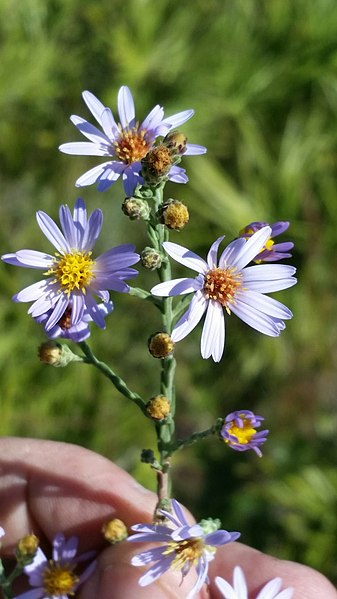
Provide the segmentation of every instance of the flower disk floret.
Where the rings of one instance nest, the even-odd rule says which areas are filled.
[[[284,320],[292,318],[292,312],[283,304],[263,294],[285,289],[294,285],[298,281],[293,276],[297,269],[288,265],[272,264],[247,266],[263,248],[271,233],[271,228],[267,226],[254,233],[249,239],[239,238],[231,242],[218,258],[218,249],[223,237],[219,237],[212,245],[205,260],[190,250],[175,243],[164,242],[163,246],[166,252],[178,262],[198,272],[197,278],[183,278],[170,280],[154,286],[151,291],[153,295],[164,296],[175,296],[194,293],[188,309],[174,326],[171,337],[174,342],[182,341],[197,325],[206,312],[201,339],[201,354],[203,358],[212,357],[215,362],[221,361],[225,342],[225,327],[224,308],[228,315],[234,313],[247,324],[261,333],[274,337],[278,336],[285,327]]]
[[[172,513],[165,510],[159,510],[169,521],[169,525],[151,524],[139,524],[131,527],[137,533],[129,536],[127,542],[140,542],[161,543],[160,547],[150,549],[134,556],[130,562],[135,566],[145,566],[152,564],[139,581],[140,586],[147,586],[156,580],[171,568],[176,570],[180,570],[183,578],[188,574],[192,567],[196,569],[197,579],[186,599],[192,599],[208,581],[208,564],[214,558],[217,548],[238,539],[241,533],[236,532],[229,532],[225,530],[218,530],[218,520],[215,527],[207,520],[204,527],[200,524],[189,525],[183,513],[181,505],[174,498],[171,503],[172,507]]]
[[[262,454],[260,447],[266,440],[269,432],[268,430],[257,431],[264,419],[263,417],[256,415],[251,410],[239,410],[227,415],[221,428],[220,435],[226,444],[227,443],[233,450],[240,451],[254,450],[257,455],[261,458]]]
[[[76,127],[89,141],[85,142],[74,142],[62,144],[59,148],[63,153],[75,155],[107,156],[111,159],[91,169],[77,179],[76,186],[81,187],[97,183],[98,191],[105,191],[122,175],[126,195],[131,196],[137,184],[143,185],[143,179],[140,173],[142,168],[141,161],[153,147],[157,139],[166,136],[168,132],[184,123],[193,116],[194,110],[186,110],[164,119],[164,109],[157,104],[140,124],[136,119],[134,101],[128,86],[122,86],[119,91],[117,100],[119,117],[119,122],[116,122],[110,109],[103,104],[90,91],[84,91],[82,95],[87,106],[103,131],[76,115],[71,116],[71,120]],[[177,183],[186,183],[188,179],[183,168],[173,164],[168,174],[168,179]],[[207,149],[202,146],[187,143],[183,155],[196,155],[205,153]]]
[[[78,537],[72,537],[66,540],[63,534],[59,533],[54,538],[53,543],[52,560],[48,559],[40,548],[38,548],[33,562],[25,567],[24,571],[28,578],[31,589],[15,597],[14,599],[67,599],[73,596],[78,588],[92,573],[96,566],[95,556],[96,552],[91,551],[81,555],[77,556],[78,541]],[[91,560],[88,566],[80,573],[78,573],[78,565],[87,560]]]
[[[46,333],[54,336],[56,326],[62,328],[65,318],[69,320],[67,328],[74,327],[85,328],[85,324],[90,318],[99,328],[105,328],[105,316],[111,306],[109,302],[109,290],[127,293],[130,287],[124,281],[136,276],[139,272],[129,267],[139,261],[140,257],[135,252],[135,245],[125,244],[114,247],[96,258],[92,257],[92,250],[101,230],[103,219],[101,210],[95,209],[88,218],[84,201],[78,198],[72,215],[67,205],[62,205],[59,211],[61,230],[47,214],[41,211],[37,212],[37,222],[42,231],[57,250],[54,256],[43,252],[24,249],[15,253],[2,255],[2,260],[12,265],[42,270],[46,278],[23,289],[12,298],[17,302],[33,302],[28,312],[33,318],[44,322]],[[96,302],[94,295],[98,296],[107,306],[107,310],[102,310]]]
[[[235,566],[233,574],[233,586],[229,584],[226,580],[219,576],[215,578],[216,585],[224,599],[248,599],[248,590],[245,576],[242,569],[238,566]],[[282,579],[278,577],[269,581],[260,591],[256,596],[255,599],[292,599],[294,591],[294,589],[290,587],[282,590]]]

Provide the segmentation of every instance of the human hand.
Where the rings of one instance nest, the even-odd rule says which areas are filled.
[[[131,556],[145,550],[142,545],[125,543],[107,547],[101,533],[102,524],[107,520],[115,517],[123,520],[127,526],[151,520],[156,502],[155,495],[138,484],[132,477],[105,458],[81,447],[58,442],[16,438],[2,438],[0,442],[0,525],[7,531],[2,540],[4,553],[10,557],[19,538],[33,531],[40,539],[42,548],[50,553],[50,543],[57,532],[62,532],[67,537],[74,535],[80,537],[80,551],[98,550],[98,564],[94,573],[80,588],[77,594],[79,599],[184,599],[193,585],[191,573],[179,587],[181,577],[174,573],[167,573],[148,587],[139,587],[140,569],[130,565]],[[329,581],[319,573],[305,566],[291,562],[279,560],[239,543],[233,543],[220,547],[209,568],[210,585],[208,591],[205,585],[197,599],[221,599],[214,582],[215,576],[220,576],[231,582],[234,565],[240,565],[245,573],[252,599],[267,581],[277,576],[282,578],[284,587],[295,588],[294,599],[337,599],[337,592]]]

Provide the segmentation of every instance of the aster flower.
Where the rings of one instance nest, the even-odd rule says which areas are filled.
[[[254,450],[257,455],[261,457],[262,453],[259,447],[261,445],[266,441],[268,430],[256,431],[256,428],[260,427],[264,418],[256,415],[251,410],[239,410],[241,411],[236,411],[226,416],[224,423],[221,429],[220,434],[224,441],[226,443],[233,449],[237,451],[245,451],[250,449]]]
[[[234,313],[247,324],[261,333],[274,337],[278,336],[285,327],[284,320],[292,318],[292,313],[288,308],[274,299],[264,295],[266,293],[285,289],[294,285],[297,279],[292,276],[296,271],[294,267],[280,264],[245,266],[261,251],[271,234],[271,227],[265,227],[252,235],[248,240],[241,238],[232,241],[222,253],[218,261],[217,257],[218,249],[223,237],[219,237],[211,246],[206,261],[190,250],[177,244],[164,241],[163,246],[166,252],[177,261],[198,272],[197,278],[181,278],[160,283],[151,289],[152,294],[160,296],[173,296],[191,293],[194,294],[188,309],[175,325],[171,335],[173,342],[178,342],[189,334],[197,325],[206,311],[206,315],[201,338],[201,354],[203,358],[212,357],[215,362],[219,362],[223,354],[225,339],[225,322],[223,308],[229,314]]]
[[[2,256],[2,260],[13,265],[41,270],[49,277],[23,289],[12,298],[17,302],[34,302],[27,312],[37,319],[48,314],[45,324],[47,334],[57,327],[71,305],[71,326],[75,327],[89,316],[99,328],[105,328],[104,315],[92,295],[97,295],[104,303],[109,301],[109,290],[128,292],[130,288],[124,281],[137,275],[137,271],[128,267],[139,261],[139,255],[134,252],[135,248],[132,244],[124,244],[111,249],[94,259],[92,255],[92,250],[101,230],[103,218],[101,210],[95,209],[88,219],[83,199],[77,199],[72,217],[69,207],[63,204],[60,209],[61,230],[47,214],[41,211],[37,211],[37,222],[42,231],[57,250],[54,256],[46,253],[33,250],[23,250]]]
[[[281,234],[288,229],[290,223],[286,221],[278,221],[271,225],[270,224],[271,233],[264,246],[261,251],[257,254],[253,260],[257,263],[278,261],[292,256],[290,252],[294,246],[293,242],[286,242],[275,244],[273,238]],[[248,239],[257,231],[266,226],[269,226],[268,223],[256,221],[249,224],[240,231],[240,236]]]
[[[76,557],[78,544],[78,537],[72,537],[66,540],[63,534],[59,533],[54,538],[53,543],[52,560],[48,559],[39,547],[33,561],[23,569],[28,578],[31,589],[15,597],[15,599],[67,599],[73,596],[78,587],[91,575],[96,566],[96,562],[92,561],[79,575],[76,571],[78,564],[93,558],[96,552],[91,551]]]
[[[181,505],[173,499],[171,503],[172,507],[172,513],[165,510],[159,510],[169,521],[169,525],[149,524],[139,524],[131,527],[137,533],[128,537],[127,542],[138,542],[163,543],[160,547],[150,549],[134,556],[130,562],[135,566],[145,566],[153,564],[139,580],[140,586],[148,586],[171,568],[180,570],[183,578],[188,574],[192,567],[196,567],[197,579],[186,599],[192,599],[200,590],[205,582],[208,582],[208,564],[214,557],[218,547],[238,539],[241,533],[218,530],[220,521],[204,520],[199,524],[189,525],[184,516]]]
[[[58,322],[48,332],[48,336],[50,339],[54,339],[58,337],[69,339],[75,342],[79,343],[87,339],[90,335],[89,323],[94,321],[85,307],[82,319],[75,325],[72,324],[72,302],[69,303],[64,313]],[[110,302],[98,304],[98,310],[104,319],[113,309],[113,301],[108,301]],[[41,324],[45,324],[51,315],[52,310],[48,310],[47,312],[35,318],[36,322]]]
[[[220,577],[215,577],[215,582],[224,599],[248,599],[248,592],[247,585],[243,571],[239,566],[234,567],[233,580],[233,587],[227,581]],[[289,587],[281,591],[282,583],[282,579],[278,577],[269,581],[261,590],[257,595],[255,599],[291,599],[293,596],[294,589]]]
[[[109,160],[89,170],[76,181],[76,186],[80,187],[98,183],[97,187],[98,191],[105,191],[122,175],[126,195],[131,196],[137,184],[142,184],[143,180],[140,174],[141,168],[141,161],[153,146],[158,137],[165,136],[172,129],[181,125],[193,116],[194,110],[186,110],[164,119],[164,109],[157,104],[141,123],[136,120],[134,103],[132,95],[127,86],[122,86],[119,91],[117,100],[119,117],[119,123],[116,122],[110,109],[104,105],[89,91],[84,91],[82,95],[85,102],[90,111],[103,130],[103,132],[82,118],[75,115],[71,116],[71,120],[80,132],[87,138],[90,142],[74,142],[62,144],[59,148],[62,152],[73,155],[109,156]],[[168,174],[168,178],[177,183],[186,183],[188,179],[183,169],[174,164]],[[206,153],[206,147],[187,143],[184,155],[196,155]]]

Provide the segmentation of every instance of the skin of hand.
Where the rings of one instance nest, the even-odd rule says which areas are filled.
[[[41,539],[41,548],[49,555],[51,541],[57,532],[63,532],[66,537],[76,535],[80,537],[80,552],[95,548],[98,552],[98,564],[94,573],[80,588],[76,596],[81,599],[185,599],[196,575],[191,572],[180,586],[181,576],[174,572],[169,572],[149,586],[142,588],[137,584],[143,569],[129,565],[131,556],[144,550],[144,543],[124,543],[108,547],[101,534],[101,527],[106,520],[116,517],[122,519],[127,526],[151,520],[156,501],[155,495],[141,486],[129,475],[107,459],[81,447],[58,442],[16,438],[2,438],[0,443],[0,523],[6,533],[2,540],[2,554],[8,557],[12,556],[16,542],[24,535],[33,532]],[[283,588],[290,586],[295,588],[294,599],[337,599],[337,592],[329,581],[321,574],[305,566],[271,557],[240,543],[232,543],[219,549],[214,560],[210,564],[209,574],[211,583],[207,590],[206,584],[196,599],[220,599],[220,594],[212,581],[217,574],[231,582],[234,565],[242,566],[249,585],[249,599],[254,599],[258,591],[270,579],[280,575],[283,581]]]

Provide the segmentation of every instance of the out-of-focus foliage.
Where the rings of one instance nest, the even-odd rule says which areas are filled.
[[[50,251],[33,217],[38,208],[57,218],[59,203],[73,204],[79,192],[73,187],[76,178],[100,159],[64,156],[57,151],[58,144],[81,139],[67,118],[73,113],[89,117],[80,92],[88,88],[115,111],[117,89],[123,84],[130,85],[140,119],[157,103],[163,104],[167,115],[193,106],[197,114],[184,128],[191,142],[209,146],[207,156],[183,159],[191,182],[186,186],[168,186],[168,195],[187,202],[192,217],[189,227],[171,238],[203,254],[220,233],[232,238],[250,220],[291,220],[289,237],[297,243],[293,261],[298,267],[299,285],[277,296],[293,309],[294,317],[278,340],[264,337],[233,318],[228,318],[225,356],[219,365],[201,360],[199,351],[200,327],[177,346],[178,435],[183,435],[210,425],[215,417],[239,408],[253,409],[264,417],[271,434],[262,459],[233,452],[217,440],[209,440],[176,455],[175,495],[199,515],[221,516],[225,528],[242,530],[242,540],[276,555],[305,562],[335,577],[337,500],[336,451],[337,406],[335,392],[337,375],[336,252],[337,211],[336,192],[337,139],[337,6],[335,0],[190,0],[182,2],[143,0],[2,0],[0,7],[1,59],[0,63],[1,253],[27,247]],[[19,289],[36,280],[36,272],[3,265],[0,271],[0,319],[1,433],[58,439],[78,443],[109,456],[147,485],[154,485],[152,473],[138,459],[140,449],[155,444],[151,423],[139,423],[140,415],[98,373],[78,363],[63,370],[44,366],[36,359],[36,348],[43,340],[43,332],[26,314],[27,306],[11,304],[9,297]],[[159,366],[146,351],[147,337],[160,326],[155,310],[131,297],[114,296],[115,312],[109,317],[107,332],[93,331],[90,344],[139,393],[148,398],[158,391]],[[142,226],[126,220],[119,207],[124,196],[119,183],[102,195],[92,187],[80,191],[90,208],[101,207],[104,211],[104,231],[96,252],[126,240],[135,242],[140,251],[146,242]],[[141,275],[139,283],[149,288],[156,280],[154,274]]]

